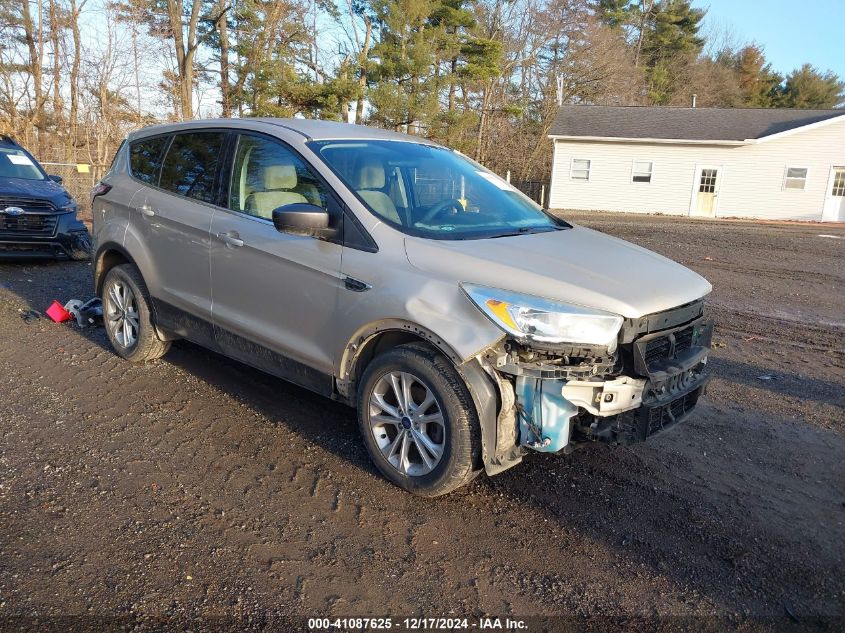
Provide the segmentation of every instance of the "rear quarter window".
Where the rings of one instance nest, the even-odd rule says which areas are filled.
[[[144,182],[155,185],[157,184],[163,153],[169,139],[168,135],[147,139],[143,139],[130,143],[130,171],[134,177]]]
[[[225,136],[225,132],[193,132],[176,135],[167,151],[162,167],[159,187],[180,195],[206,202],[214,202],[214,182]]]

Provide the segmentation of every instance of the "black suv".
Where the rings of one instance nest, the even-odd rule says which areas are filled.
[[[77,204],[61,184],[61,177],[48,175],[39,164],[27,151],[8,136],[0,136],[0,258],[17,257],[40,257],[69,258],[77,260],[88,259],[90,252],[90,237],[84,224],[77,219]]]

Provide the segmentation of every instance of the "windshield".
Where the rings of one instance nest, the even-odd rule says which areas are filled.
[[[15,148],[0,147],[0,177],[11,178],[16,178],[28,180],[43,180],[45,176],[34,160],[27,155],[23,150]]]
[[[548,215],[538,205],[502,179],[460,154],[447,149],[410,142],[369,140],[365,141],[315,141],[309,145],[374,214],[405,233],[437,239],[471,239],[558,230],[569,225]]]

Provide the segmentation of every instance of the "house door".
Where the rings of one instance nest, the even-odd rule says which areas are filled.
[[[720,181],[720,168],[712,166],[698,166],[696,173],[692,204],[690,211],[690,215],[706,217],[715,217]]]
[[[824,208],[822,216],[822,221],[845,222],[845,167],[833,167],[831,177],[828,185]]]

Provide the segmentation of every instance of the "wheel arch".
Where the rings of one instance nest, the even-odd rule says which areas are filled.
[[[503,386],[489,374],[480,357],[482,352],[467,359],[462,359],[448,343],[426,328],[408,321],[391,319],[371,324],[362,329],[347,343],[342,356],[337,381],[337,390],[343,400],[352,406],[357,406],[357,385],[367,366],[377,355],[400,345],[415,342],[421,342],[432,346],[447,357],[466,384],[475,407],[481,429],[483,467],[491,475],[518,464],[521,459],[517,454],[506,457],[497,451],[497,438],[500,412],[504,402],[512,402],[512,395],[503,394]]]
[[[381,353],[403,344],[414,342],[428,343],[443,354],[457,367],[462,363],[462,359],[451,346],[429,329],[409,321],[398,319],[387,319],[366,325],[353,335],[344,348],[339,365],[337,377],[337,390],[342,397],[354,405],[356,400],[357,382],[371,360]]]
[[[94,259],[93,271],[95,291],[96,296],[100,296],[104,279],[108,272],[113,268],[119,265],[128,263],[133,265],[137,268],[136,262],[122,246],[116,242],[107,242],[98,246]]]

